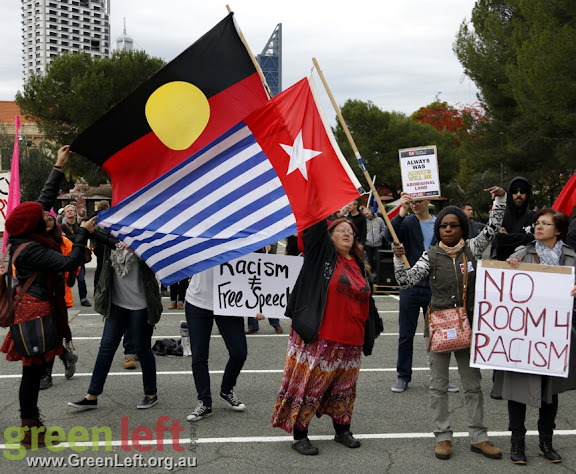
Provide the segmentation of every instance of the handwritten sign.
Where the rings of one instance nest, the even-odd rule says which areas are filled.
[[[544,375],[567,377],[570,351],[573,298],[569,295],[574,283],[574,267],[521,264],[514,270],[506,262],[492,261],[479,261],[477,267],[473,329],[470,363],[471,367],[478,367]]]
[[[438,169],[437,151],[436,146],[430,146],[399,150],[401,174],[402,173],[403,191],[407,193],[413,198],[431,198],[440,196],[440,183]]]
[[[0,174],[0,232],[4,232],[5,228],[6,214],[9,191],[10,172],[5,172]]]
[[[303,261],[302,257],[287,256],[271,254],[252,253],[245,256],[218,266],[214,268],[214,314],[230,316],[253,316],[257,313],[262,313],[269,318],[285,318],[284,314],[288,299],[301,269]]]

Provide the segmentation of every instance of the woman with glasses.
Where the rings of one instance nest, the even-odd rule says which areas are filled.
[[[469,221],[465,213],[458,206],[448,206],[441,211],[436,218],[434,229],[435,238],[439,243],[430,247],[410,269],[406,269],[400,257],[404,252],[402,244],[394,244],[394,265],[396,279],[401,288],[410,288],[429,275],[432,295],[429,309],[431,312],[463,306],[463,281],[465,264],[468,278],[466,309],[470,324],[473,313],[476,266],[477,262],[500,228],[506,202],[504,189],[497,187],[493,187],[486,190],[494,195],[495,199],[488,224],[477,237],[469,239]],[[468,428],[472,451],[494,459],[500,459],[503,453],[488,439],[487,430],[483,421],[483,399],[480,370],[469,366],[470,350],[468,348],[454,352],[464,391],[464,401],[470,420]],[[436,439],[435,457],[445,460],[451,458],[453,432],[451,427],[448,403],[449,368],[451,353],[437,353],[430,350],[429,355],[431,377],[429,386],[430,400],[435,426],[434,432]],[[424,335],[429,339],[429,331],[427,320]]]
[[[561,456],[553,449],[552,438],[558,406],[558,393],[576,389],[576,375],[572,370],[576,365],[576,332],[573,326],[568,378],[542,376],[541,375],[503,371],[496,372],[494,388],[495,393],[508,401],[509,427],[511,434],[511,461],[516,464],[526,464],[525,445],[525,426],[526,406],[528,405],[539,409],[538,427],[539,437],[539,452],[548,462],[557,463],[562,461]],[[568,218],[565,214],[558,212],[551,208],[543,208],[533,216],[534,241],[519,249],[507,260],[514,269],[521,263],[530,263],[550,265],[576,266],[576,252],[562,241],[568,229]],[[570,294],[576,297],[576,286]]]
[[[362,354],[371,355],[374,339],[384,329],[371,295],[371,287],[355,235],[356,229],[351,221],[340,217],[329,224],[324,220],[303,231],[304,259],[302,268],[287,305],[286,315],[293,319],[283,377],[272,417],[272,425],[294,434],[292,448],[302,455],[317,455],[319,450],[308,440],[308,426],[314,416],[320,417],[325,414],[331,417],[336,434],[334,440],[349,448],[358,448],[361,444],[352,434],[350,427],[356,394],[356,385]]]

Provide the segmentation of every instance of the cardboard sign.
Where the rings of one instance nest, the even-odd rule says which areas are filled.
[[[5,228],[6,215],[7,205],[9,190],[10,176],[10,172],[0,173],[0,232],[4,232]]]
[[[574,285],[574,267],[521,264],[513,270],[507,262],[489,261],[478,261],[476,280],[474,317],[470,362],[470,366],[561,377],[568,377],[573,301],[570,292]]]
[[[440,196],[440,183],[438,170],[437,149],[435,145],[430,146],[399,150],[400,164],[403,185],[402,189],[413,198],[431,198]]]
[[[289,296],[293,288],[303,263],[302,257],[257,253],[252,253],[245,256],[218,266],[214,268],[214,314],[229,316],[252,317],[261,312],[268,318],[286,318],[284,314]]]

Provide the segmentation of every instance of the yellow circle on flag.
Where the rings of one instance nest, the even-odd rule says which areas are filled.
[[[174,81],[161,86],[152,93],[145,104],[145,115],[149,125],[164,145],[173,150],[184,150],[190,147],[203,131],[208,123],[210,116],[210,108],[208,100],[202,91],[191,83],[180,81]]]

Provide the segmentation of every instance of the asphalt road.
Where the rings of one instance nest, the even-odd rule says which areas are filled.
[[[140,371],[124,371],[122,349],[118,352],[97,409],[83,412],[67,407],[67,401],[81,399],[87,389],[103,326],[102,317],[89,308],[75,306],[69,314],[79,361],[76,375],[70,380],[64,379],[62,363],[55,361],[53,388],[40,393],[39,404],[47,425],[60,427],[68,442],[61,445],[58,452],[46,448],[21,454],[19,450],[6,448],[7,437],[14,431],[10,427],[19,423],[18,398],[20,364],[1,360],[0,365],[0,451],[0,473],[27,472],[86,472],[134,472],[147,473],[168,472],[167,458],[188,467],[173,467],[173,471],[195,471],[209,473],[349,472],[354,473],[500,472],[514,469],[530,472],[576,471],[576,404],[573,392],[561,394],[554,444],[565,460],[561,465],[551,465],[539,456],[536,429],[537,410],[529,409],[527,426],[530,431],[527,440],[528,465],[520,468],[510,463],[506,402],[490,400],[491,372],[484,371],[485,419],[492,440],[504,450],[504,460],[491,460],[470,451],[466,428],[467,416],[462,393],[450,394],[452,425],[456,435],[452,459],[445,461],[435,459],[431,412],[428,407],[428,372],[423,337],[416,335],[413,380],[406,392],[397,395],[389,390],[395,379],[398,302],[396,296],[378,296],[377,304],[384,321],[385,332],[377,341],[373,356],[363,359],[352,427],[354,433],[363,443],[360,449],[350,450],[334,442],[331,421],[326,417],[313,420],[310,429],[311,438],[321,451],[314,457],[302,456],[290,449],[290,436],[270,425],[270,417],[280,383],[287,343],[288,320],[282,320],[284,335],[276,335],[267,322],[262,322],[259,333],[248,337],[249,355],[235,391],[248,407],[244,413],[233,412],[222,401],[215,401],[213,416],[192,424],[185,419],[197,404],[192,377],[189,357],[157,357],[159,404],[149,410],[137,410],[136,405],[143,396]],[[210,365],[213,392],[216,396],[227,357],[223,341],[214,329]],[[164,297],[165,312],[154,333],[155,338],[178,338],[180,321],[185,320],[183,310],[167,310],[169,299]],[[52,463],[43,467],[29,467],[34,462]],[[458,374],[454,369],[452,381],[459,385]],[[93,279],[93,268],[88,268],[88,283]],[[159,426],[167,427],[159,442]],[[137,440],[151,438],[152,444]],[[109,436],[109,443],[103,442],[106,432]],[[134,443],[123,443],[127,438]]]

